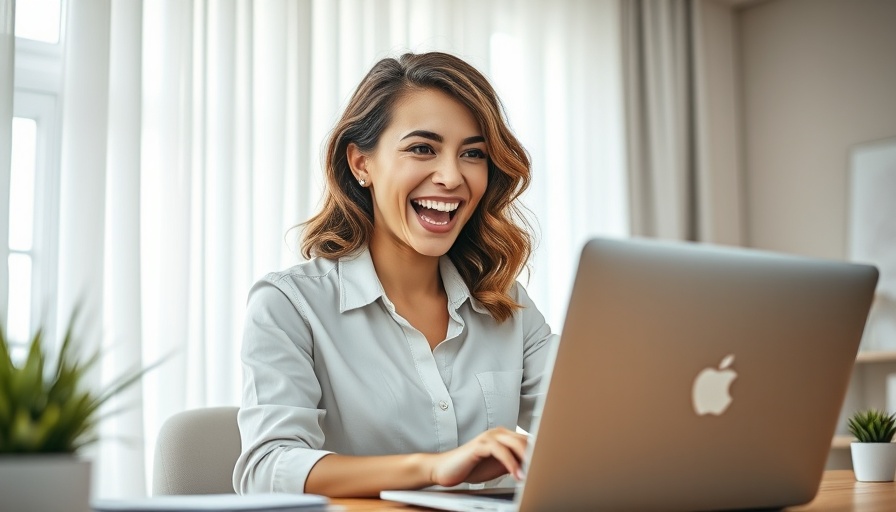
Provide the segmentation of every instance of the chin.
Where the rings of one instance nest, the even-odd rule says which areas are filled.
[[[450,240],[426,241],[408,244],[418,253],[425,256],[440,257],[447,253],[453,245],[456,237]]]
[[[443,256],[447,253],[450,248],[450,246],[443,248],[434,248],[430,247],[422,248],[417,248],[415,251],[424,256],[435,257],[439,257]]]

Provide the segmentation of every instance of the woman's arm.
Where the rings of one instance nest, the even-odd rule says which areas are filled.
[[[523,478],[521,462],[524,458],[528,436],[499,427],[485,432],[460,447],[441,453],[376,456],[362,457],[333,454],[322,457],[311,470],[305,484],[305,492],[333,497],[376,497],[382,489],[416,489],[433,485],[449,487],[465,482],[475,483],[484,482],[509,473],[519,480]]]
[[[320,420],[327,412],[319,407],[322,390],[314,370],[312,334],[307,320],[286,294],[294,294],[274,273],[254,284],[249,294],[241,355],[243,373],[242,402],[238,418],[242,450],[234,468],[234,489],[241,494],[278,492],[303,493],[306,475],[319,459],[332,451],[323,449],[325,439]]]
[[[517,302],[524,306],[518,313],[522,322],[523,348],[523,379],[521,387],[520,406],[518,421],[519,427],[530,432],[536,422],[535,418],[540,415],[540,409],[551,371],[559,337],[551,332],[550,327],[522,285],[516,282],[515,289]]]

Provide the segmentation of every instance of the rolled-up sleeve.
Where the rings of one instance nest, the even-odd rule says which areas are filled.
[[[243,452],[235,464],[233,479],[234,489],[239,493],[284,492],[303,493],[308,474],[319,459],[332,452],[320,449],[324,443],[324,435],[320,425],[326,411],[319,408],[321,388],[314,371],[314,352],[313,337],[298,296],[293,301],[271,281],[262,280],[252,288],[249,295],[241,355],[243,371],[242,405],[238,417]]]

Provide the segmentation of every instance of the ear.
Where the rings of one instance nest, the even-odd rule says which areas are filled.
[[[356,180],[369,180],[367,169],[367,156],[355,143],[350,143],[346,149],[346,154],[347,162]]]

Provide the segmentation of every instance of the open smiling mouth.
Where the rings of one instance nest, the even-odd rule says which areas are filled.
[[[419,218],[424,221],[435,226],[445,226],[453,219],[460,205],[460,202],[445,202],[430,200],[418,200],[414,199],[411,203]]]

